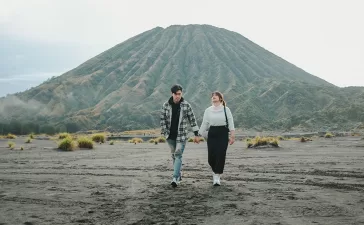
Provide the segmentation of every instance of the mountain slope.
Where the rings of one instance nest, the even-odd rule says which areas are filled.
[[[106,128],[119,130],[158,127],[159,120],[158,113],[162,103],[170,97],[170,87],[175,83],[180,83],[184,88],[184,96],[193,106],[198,118],[201,119],[203,111],[210,103],[210,93],[216,89],[223,92],[235,116],[237,125],[248,128],[257,127],[268,129],[285,129],[302,124],[308,129],[338,126],[339,122],[351,127],[361,119],[344,117],[340,122],[328,121],[321,124],[314,121],[327,113],[355,105],[362,106],[362,102],[354,103],[353,91],[342,89],[306,72],[264,49],[237,33],[207,25],[189,25],[187,26],[171,26],[165,29],[158,27],[140,34],[104,52],[66,73],[29,90],[1,100],[4,109],[0,109],[3,120],[33,121],[39,124],[50,124],[58,130],[81,129],[102,129]],[[358,88],[359,93],[364,89]]]

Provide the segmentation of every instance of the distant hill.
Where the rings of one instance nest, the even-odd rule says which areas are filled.
[[[13,123],[12,127],[22,127],[23,131],[35,129],[39,131],[75,131],[83,129],[99,129],[122,130],[154,128],[159,126],[159,112],[162,103],[169,98],[171,85],[178,82],[185,88],[184,96],[192,105],[200,122],[205,108],[210,105],[210,93],[218,89],[223,92],[235,118],[236,126],[247,129],[269,130],[273,129],[288,130],[292,129],[311,130],[334,129],[349,130],[359,126],[364,122],[364,87],[340,88],[310,74],[259,46],[238,33],[207,25],[193,25],[179,26],[175,25],[165,29],[158,27],[140,34],[102,53],[64,74],[27,91],[0,100],[0,113],[3,123]]]

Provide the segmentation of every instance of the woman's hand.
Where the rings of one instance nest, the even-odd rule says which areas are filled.
[[[231,146],[235,141],[235,136],[230,136],[229,143]]]
[[[235,141],[235,130],[231,130],[230,133],[229,144],[232,145]]]

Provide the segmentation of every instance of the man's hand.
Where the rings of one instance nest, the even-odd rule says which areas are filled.
[[[231,136],[229,140],[229,144],[232,145],[235,141],[235,136]]]
[[[194,139],[194,143],[195,143],[199,144],[200,140],[200,137],[199,136],[195,136]]]

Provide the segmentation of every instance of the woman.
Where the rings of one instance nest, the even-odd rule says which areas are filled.
[[[234,126],[233,117],[230,110],[226,105],[222,93],[217,91],[212,93],[211,99],[212,101],[212,106],[211,106],[205,110],[202,124],[200,128],[199,133],[207,139],[208,153],[208,162],[212,169],[213,173],[213,186],[220,186],[220,177],[223,172],[225,164],[226,153],[228,144],[233,144],[235,140],[235,130]],[[230,132],[230,138],[228,137]]]

